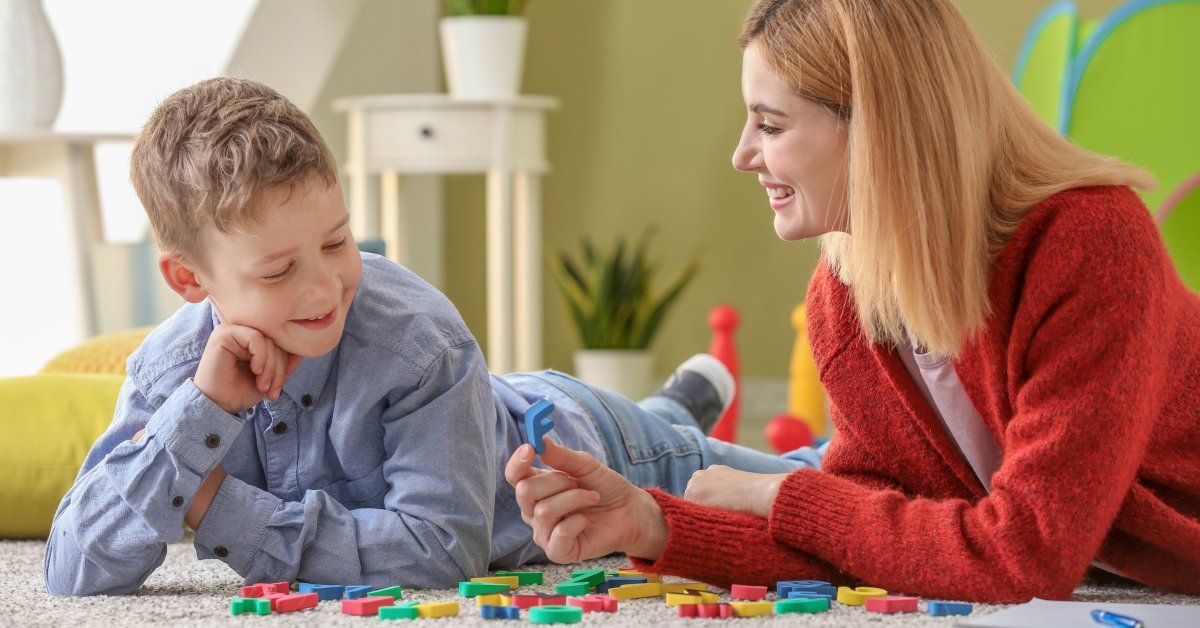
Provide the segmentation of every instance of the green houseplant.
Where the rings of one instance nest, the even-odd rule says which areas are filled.
[[[514,98],[519,94],[527,30],[527,26],[523,13],[528,0],[443,0],[444,17],[439,21],[444,65],[448,89],[453,98],[492,100]]]
[[[634,246],[629,246],[625,239],[620,239],[611,250],[601,252],[585,237],[582,242],[582,258],[576,259],[562,251],[549,259],[550,270],[562,294],[582,347],[575,355],[576,373],[581,379],[636,399],[650,390],[653,363],[649,348],[670,309],[698,271],[698,263],[693,259],[660,289],[656,284],[657,266],[648,258],[648,247],[651,235],[648,231]]]
[[[442,0],[443,8],[446,15],[456,16],[473,15],[500,15],[517,16],[522,15],[528,0]]]

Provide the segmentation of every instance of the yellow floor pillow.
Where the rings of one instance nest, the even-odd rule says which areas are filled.
[[[40,373],[84,373],[122,375],[126,374],[126,360],[141,344],[153,327],[146,327],[107,334],[91,338],[55,356],[41,369]]]
[[[0,474],[0,538],[43,538],[48,534],[53,515],[62,497],[71,486],[88,451],[112,420],[119,390],[124,380],[123,375],[71,374],[39,374],[25,377],[0,378]]]

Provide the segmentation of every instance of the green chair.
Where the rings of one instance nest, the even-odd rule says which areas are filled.
[[[1182,278],[1194,290],[1200,293],[1200,221],[1200,171],[1172,193],[1163,204],[1157,216],[1166,246]]]
[[[1142,192],[1142,200],[1162,216],[1168,195],[1181,190],[1200,169],[1200,83],[1200,0],[1131,0],[1097,21],[1082,21],[1073,2],[1057,2],[1041,13],[1027,34],[1012,79],[1042,118],[1083,148],[1118,158],[1150,171],[1159,181],[1159,189]],[[1191,287],[1199,289],[1195,257],[1200,254],[1200,231],[1193,205],[1196,194],[1173,197],[1175,209],[1160,224],[1172,258]]]

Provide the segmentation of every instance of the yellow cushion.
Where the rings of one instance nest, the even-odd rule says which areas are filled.
[[[83,373],[124,375],[126,360],[141,344],[153,327],[146,327],[137,329],[103,335],[92,338],[54,357],[42,368],[41,373]]]
[[[88,451],[111,422],[123,376],[76,374],[40,374],[31,376],[0,379],[0,481],[0,538],[43,538],[48,534],[53,515],[62,497],[71,486]]]

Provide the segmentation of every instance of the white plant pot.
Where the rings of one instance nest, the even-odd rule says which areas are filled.
[[[57,42],[40,0],[0,0],[0,129],[12,130],[50,127],[56,119],[62,102],[63,84],[62,62]]]
[[[526,38],[527,26],[525,18],[510,16],[453,16],[440,19],[441,42],[448,89],[452,97],[462,99],[510,99],[519,95]]]
[[[574,357],[577,377],[588,384],[617,393],[635,401],[640,400],[653,391],[654,382],[652,373],[653,363],[653,356],[649,351],[639,350],[578,350]]]

